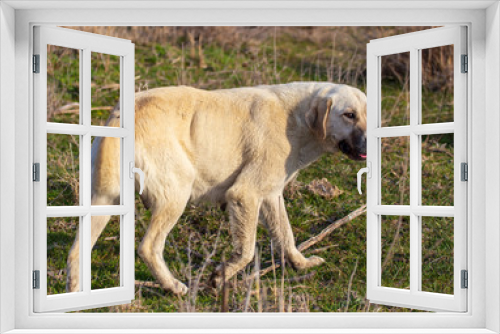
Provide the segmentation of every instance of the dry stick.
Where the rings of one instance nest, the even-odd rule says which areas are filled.
[[[285,266],[286,266],[285,262],[284,253],[284,248],[282,244],[281,251],[281,264],[283,264],[281,272],[281,285],[279,303],[279,312],[285,313],[285,304],[284,297],[285,299],[284,293],[285,273]]]
[[[291,313],[292,311],[293,313],[293,305],[292,296],[293,296],[292,292],[292,288],[293,287],[289,286],[289,300],[287,308],[287,312]]]
[[[332,248],[340,246],[337,244],[333,244],[335,245],[331,245],[308,251],[307,250],[307,254],[314,255],[312,254],[317,254]]]
[[[255,270],[256,275],[254,275],[256,280],[256,286],[255,288],[257,301],[258,303],[257,308],[258,306],[258,313],[260,313],[263,311],[262,308],[262,301],[260,297],[260,275],[257,274],[260,272],[260,262],[259,249],[260,248],[256,247],[255,254],[255,267],[254,272]]]
[[[399,233],[402,223],[402,217],[399,217],[398,220],[398,224],[396,230],[394,234],[393,240],[385,258],[382,264],[381,269],[383,270],[391,259],[393,258],[393,254],[394,254],[393,250],[397,241],[399,240]]]
[[[276,264],[274,260],[274,246],[273,241],[272,239],[270,244],[271,246],[271,256],[272,266],[267,269],[270,269],[266,271],[266,273],[272,270],[273,271],[274,285],[274,302],[276,306],[277,300],[277,286],[276,267],[277,269]],[[261,271],[261,276],[263,275]]]
[[[267,310],[267,286],[264,284],[263,284],[261,297],[262,303],[262,310]]]
[[[193,287],[190,286],[191,296],[193,304],[196,304],[196,299],[198,292],[201,278],[208,264],[212,262],[211,258],[215,255],[220,236],[220,231],[221,233],[222,226],[220,226],[218,230],[216,238],[213,244],[213,247],[212,252],[208,253],[207,257],[203,263],[195,280]]]
[[[252,287],[254,279],[255,277],[257,280],[261,277],[257,274],[259,273],[258,258],[258,249],[259,248],[255,247],[255,257],[254,270],[254,274],[251,275],[249,280],[248,281],[247,289],[247,293],[245,301],[244,310],[243,312],[247,312],[250,304],[250,302],[252,291]],[[256,292],[257,294],[257,299],[258,297],[258,293],[259,293],[258,289],[259,285],[258,283],[256,284],[257,288]]]
[[[274,80],[276,80],[277,76],[277,54],[276,39],[277,27],[273,27],[275,28],[274,31],[273,41],[274,57]]]
[[[196,55],[195,46],[195,37],[193,32],[191,31],[190,30],[187,34],[188,36],[190,47],[190,55],[191,59],[194,59]]]
[[[229,312],[229,284],[227,284],[226,279],[225,273],[226,265],[225,256],[225,252],[223,252],[222,257],[222,295],[221,312]]]
[[[309,280],[313,278],[316,274],[316,271],[313,271],[309,273],[301,276],[297,276],[289,278],[290,279],[285,279],[285,282],[290,283],[297,283]]]
[[[344,311],[347,312],[348,310],[349,305],[350,301],[351,288],[353,279],[357,269],[359,259],[357,257],[356,262],[356,263],[353,271],[350,277],[348,285],[347,297],[347,301],[346,306]]]
[[[297,248],[299,251],[303,251],[309,248],[315,244],[321,241],[335,230],[350,221],[366,212],[366,205],[364,205],[352,212],[343,218],[336,221],[328,226],[324,229],[317,235],[311,238],[300,244]],[[280,266],[280,263],[274,263],[274,259],[272,257],[272,265],[265,269],[261,270],[260,275],[262,276],[273,270],[273,271]]]
[[[343,218],[334,222],[321,231],[317,236],[312,237],[299,245],[297,248],[301,252],[309,248],[315,244],[323,240],[327,236],[333,232],[334,230],[351,221],[355,218],[366,212],[366,205],[363,206],[352,212]]]
[[[148,281],[145,281],[135,280],[135,285],[140,287],[155,288],[161,288],[161,286],[160,284]]]
[[[398,223],[396,231],[394,235],[393,240],[381,267],[382,271],[393,257],[394,253],[394,251],[393,251],[397,241],[399,240],[399,234],[402,224],[402,218],[401,215],[398,219]],[[408,157],[407,154],[404,158],[403,169],[403,174],[401,177],[405,180],[407,180],[408,166]],[[404,191],[405,183],[400,183],[399,191],[400,195],[400,204],[402,205],[404,202]]]
[[[188,276],[188,286],[191,287],[192,285],[192,275],[191,271],[192,271],[191,251],[191,245],[192,233],[190,233],[188,240],[188,247],[187,251],[188,259],[188,266],[187,270]],[[192,310],[192,306],[194,307],[194,305],[192,305],[189,296],[188,297],[186,303],[186,304],[188,308],[188,312],[191,312]]]
[[[335,49],[336,33],[333,33],[332,40],[332,46],[330,64],[330,74],[328,79],[329,81],[333,81],[334,79],[334,63],[335,53]]]
[[[205,61],[202,44],[203,38],[203,36],[201,35],[199,36],[198,47],[199,64],[199,68],[206,68],[207,66],[206,62]]]

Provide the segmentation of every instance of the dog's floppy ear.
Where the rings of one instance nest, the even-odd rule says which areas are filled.
[[[310,130],[318,136],[322,140],[326,139],[327,133],[327,123],[329,112],[333,102],[331,97],[318,97],[313,100],[310,108],[305,115],[305,120],[307,125]]]

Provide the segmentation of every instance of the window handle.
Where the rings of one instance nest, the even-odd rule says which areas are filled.
[[[371,178],[371,162],[367,162],[367,167],[363,168],[360,169],[357,174],[357,186],[359,194],[362,194],[361,185],[361,178],[363,173],[367,173],[367,177],[370,178]]]
[[[139,194],[142,194],[144,187],[145,174],[144,173],[140,168],[134,167],[134,163],[132,160],[129,164],[130,178],[133,179],[134,179],[134,173],[138,173],[140,178],[140,187]]]

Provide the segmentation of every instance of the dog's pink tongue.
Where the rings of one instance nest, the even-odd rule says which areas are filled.
[[[360,154],[360,156],[361,158],[366,159],[367,155],[366,157],[366,154]]]

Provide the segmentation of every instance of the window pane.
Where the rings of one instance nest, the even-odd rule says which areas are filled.
[[[79,158],[79,143],[80,136],[74,135],[52,134],[47,134],[47,206],[76,206],[80,205],[80,181]]]
[[[408,216],[381,216],[381,286],[405,289],[410,289],[410,220]]]
[[[79,91],[80,87],[79,80],[80,64],[79,62],[80,50],[51,45],[47,45],[47,121],[51,122],[75,124],[79,124],[80,120],[79,101]]]
[[[67,269],[67,262],[70,250],[75,240],[79,226],[80,221],[80,217],[66,217],[62,218],[47,218],[47,294],[52,295],[66,293]],[[79,257],[77,256],[72,264],[77,267],[75,272],[79,273]]]
[[[92,137],[92,176],[92,194],[91,205],[120,205],[120,191],[121,187],[120,166],[121,139],[110,137]]]
[[[92,125],[120,127],[120,111],[118,107],[120,96],[120,57],[96,52],[92,52],[91,63],[92,79],[91,90],[92,100],[91,123]],[[108,119],[112,112],[115,117],[108,122]]]
[[[381,56],[381,127],[409,125],[410,119],[410,66],[410,52]]]
[[[399,137],[381,138],[381,181],[382,205],[409,205],[410,197],[410,172],[409,167],[410,145],[409,137]]]
[[[445,206],[454,206],[454,134],[440,134],[438,135],[428,135],[422,136],[422,151],[421,155],[422,159],[422,194],[421,201],[422,205]]]
[[[444,46],[426,49],[421,50],[422,72],[422,124],[433,123],[450,122],[454,122],[454,54],[453,45]]]
[[[92,226],[91,224],[92,235],[100,234],[92,250],[91,260],[92,280],[91,284],[92,290],[116,287],[120,287],[120,216],[92,216]]]
[[[454,219],[450,217],[422,217],[422,287],[422,291],[451,294],[453,294],[454,290]]]

